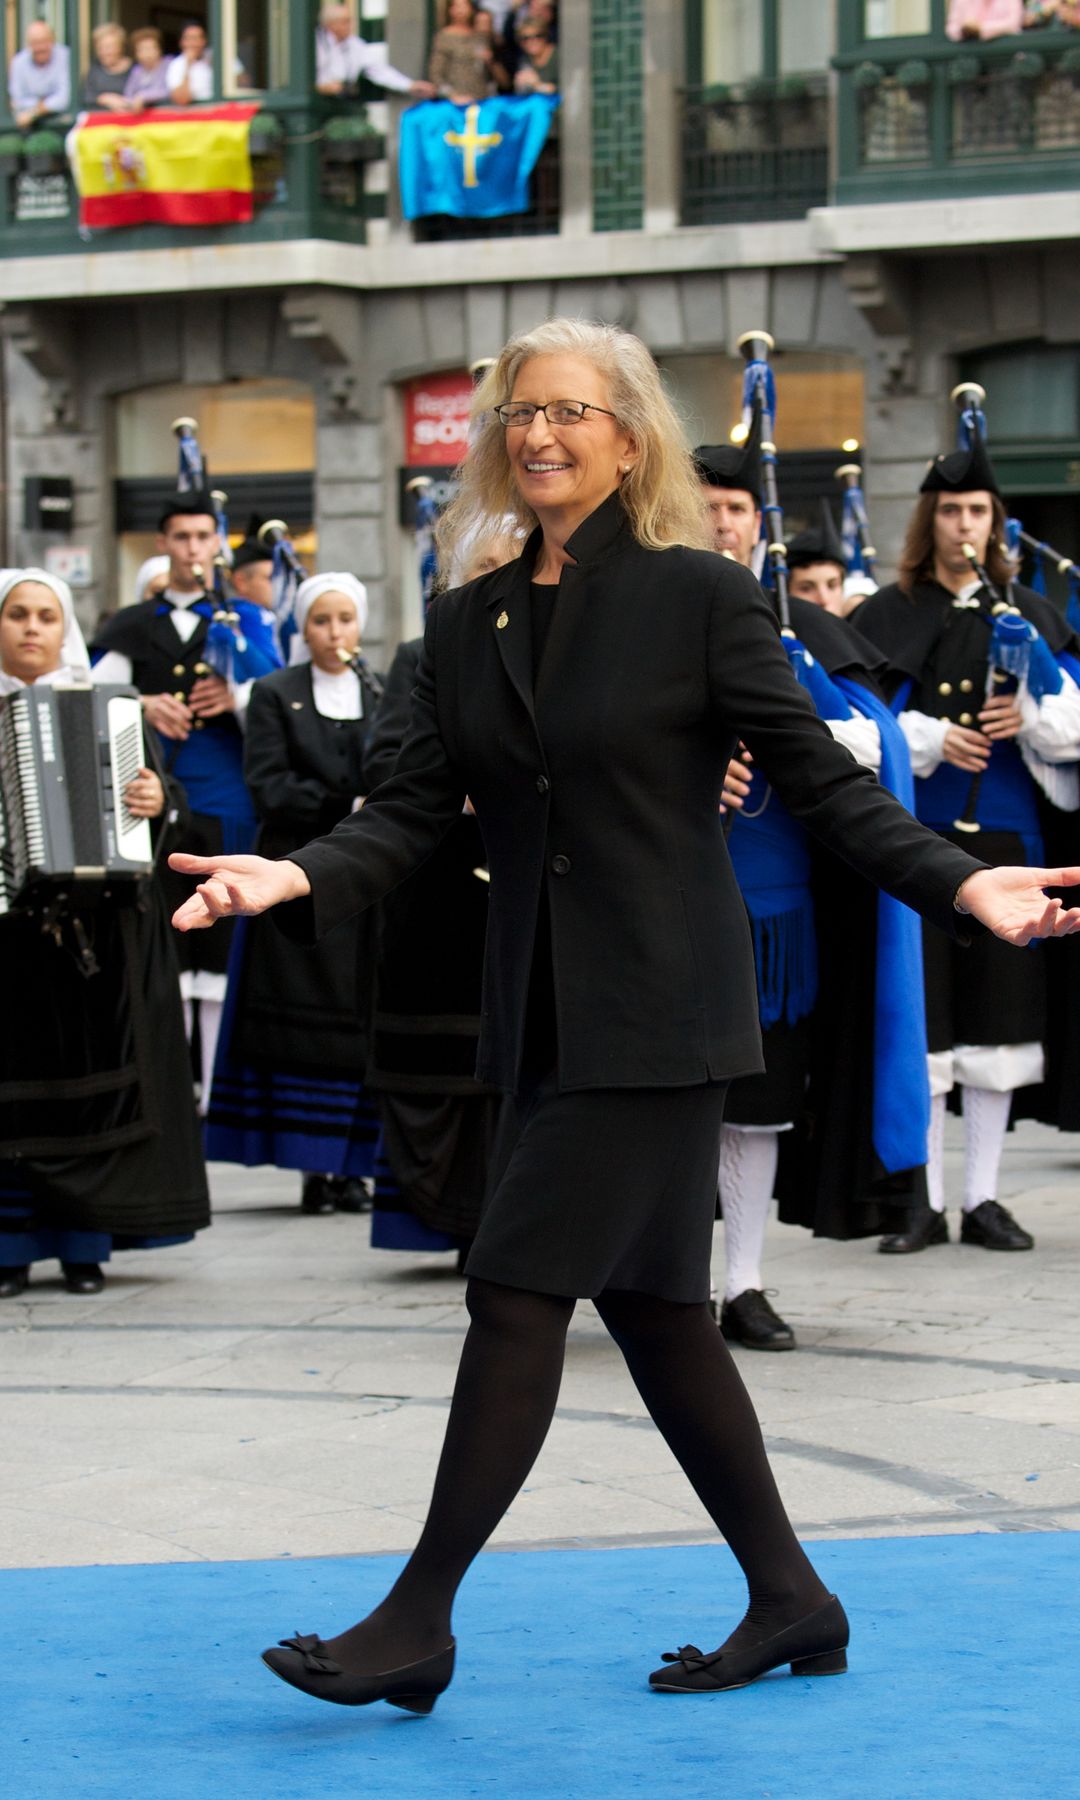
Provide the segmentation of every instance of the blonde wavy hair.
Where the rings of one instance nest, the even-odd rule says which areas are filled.
[[[680,545],[712,550],[714,542],[702,504],[700,487],[679,419],[648,348],[638,337],[618,327],[568,317],[552,319],[510,340],[475,391],[471,415],[470,448],[461,467],[458,487],[436,530],[441,566],[453,567],[460,544],[490,525],[492,516],[505,515],[527,535],[537,526],[537,516],[519,494],[506,448],[505,431],[492,409],[511,397],[518,372],[526,362],[545,355],[574,355],[591,363],[605,379],[610,407],[622,429],[633,437],[638,457],[618,489],[636,540],[647,549],[664,549]]]

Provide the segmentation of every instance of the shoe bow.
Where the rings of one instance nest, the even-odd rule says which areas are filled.
[[[301,1654],[305,1669],[311,1672],[327,1674],[339,1674],[343,1672],[340,1665],[329,1656],[325,1645],[316,1634],[303,1635],[296,1633],[291,1638],[279,1641],[280,1645],[293,1650]]]
[[[675,1653],[662,1653],[662,1660],[666,1663],[681,1663],[689,1670],[704,1670],[717,1660],[715,1655],[706,1656],[696,1645],[681,1646]]]

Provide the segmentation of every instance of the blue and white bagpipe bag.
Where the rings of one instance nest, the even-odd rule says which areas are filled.
[[[226,599],[221,591],[222,570],[215,569],[215,606],[211,609],[205,649],[205,659],[213,671],[225,681],[233,692],[281,666],[282,658],[274,615],[252,602],[238,598]],[[227,565],[231,562],[227,520],[223,510],[219,508],[216,521],[224,559]]]
[[[876,899],[874,1070],[871,1136],[875,1153],[888,1174],[925,1165],[930,1108],[920,920],[909,908],[882,891]],[[861,684],[843,676],[831,677],[795,635],[785,633],[781,639],[793,671],[824,721],[845,721],[857,713],[877,725],[881,746],[880,782],[910,811],[914,812],[914,782],[906,740],[890,710]],[[770,418],[775,421],[775,382],[770,365],[750,363],[744,374],[744,422],[750,419],[763,380]],[[766,557],[763,585],[772,586],[769,562]]]

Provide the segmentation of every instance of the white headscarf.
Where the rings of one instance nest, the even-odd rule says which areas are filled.
[[[143,602],[147,597],[147,590],[151,582],[162,574],[167,573],[170,568],[170,558],[162,553],[148,558],[141,564],[135,578],[135,603]]]
[[[61,650],[61,663],[59,668],[42,678],[52,682],[66,678],[84,681],[89,679],[90,659],[86,644],[75,616],[72,594],[66,582],[40,568],[28,567],[0,569],[0,610],[15,587],[25,581],[32,581],[46,587],[54,594],[61,608],[65,629]],[[21,686],[12,676],[3,678]]]
[[[294,601],[293,614],[296,628],[290,644],[290,665],[310,661],[310,649],[304,637],[306,623],[311,607],[318,598],[330,591],[339,592],[353,601],[355,605],[360,637],[362,638],[368,618],[367,588],[353,574],[338,572],[309,577],[300,584]]]

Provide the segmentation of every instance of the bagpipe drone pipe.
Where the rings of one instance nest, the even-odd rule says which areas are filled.
[[[203,600],[198,609],[208,613],[208,628],[204,656],[209,669],[234,689],[280,667],[282,659],[271,626],[256,605],[228,598],[225,591],[225,575],[231,564],[226,492],[207,489],[208,472],[197,434],[197,420],[183,416],[173,422],[172,429],[178,440],[178,493],[206,495],[215,520],[220,546],[215,556],[210,584],[206,584],[205,571],[195,564],[196,578],[203,582]]]

